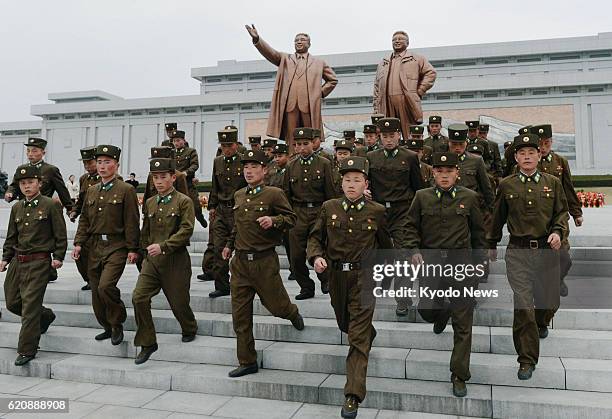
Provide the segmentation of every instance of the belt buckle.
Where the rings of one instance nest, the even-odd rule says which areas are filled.
[[[314,206],[314,204],[310,202],[309,201],[306,205],[307,208],[313,208]]]
[[[341,266],[341,268],[343,272],[350,271],[351,265],[351,263],[342,263]]]
[[[108,235],[106,234],[102,234],[101,236],[101,240],[106,241],[108,241]]]
[[[249,261],[253,261],[254,259],[254,254],[252,253],[247,253],[247,260]]]
[[[538,241],[536,240],[529,240],[529,248],[532,249],[538,249],[539,247]]]
[[[391,206],[391,202],[385,202],[385,208],[390,208]]]

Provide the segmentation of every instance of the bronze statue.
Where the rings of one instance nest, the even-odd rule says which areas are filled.
[[[337,78],[333,70],[322,60],[307,53],[311,44],[309,35],[302,33],[297,34],[294,39],[295,53],[290,54],[277,51],[265,42],[259,35],[254,25],[244,25],[252,38],[253,44],[264,57],[278,68],[267,128],[267,135],[271,137],[285,139],[290,149],[293,150],[293,130],[298,127],[311,127],[322,131],[321,100],[330,94],[337,84]]]
[[[374,112],[400,119],[403,139],[409,138],[409,126],[423,123],[423,114],[421,104],[421,99],[427,91],[433,87],[436,77],[436,72],[432,66],[425,57],[407,51],[409,40],[407,33],[402,31],[396,31],[392,37],[393,52],[389,58],[384,58],[378,66],[374,85],[373,100]]]

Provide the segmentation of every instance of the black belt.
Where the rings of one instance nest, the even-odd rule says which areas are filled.
[[[518,246],[522,248],[536,249],[541,248],[550,248],[550,247],[547,241],[547,237],[543,238],[536,238],[522,237],[510,236],[509,243],[513,245]]]
[[[361,270],[361,263],[359,262],[348,262],[332,261],[331,265],[334,270],[345,272]]]
[[[122,240],[125,238],[121,235],[105,234],[92,234],[92,236],[94,236],[101,240],[102,241],[111,241]]]
[[[271,248],[263,251],[252,251],[236,250],[236,255],[239,259],[243,260],[252,261],[264,258],[271,255],[276,253],[275,248]]]
[[[293,206],[310,208],[314,208],[322,206],[323,203],[321,202],[295,202],[296,201],[292,202],[292,204]]]
[[[43,260],[51,258],[49,253],[44,253],[40,252],[42,253],[22,254],[17,254],[16,257],[17,261],[21,263],[25,263],[37,260]]]
[[[400,201],[377,201],[381,204],[387,208],[397,207],[400,206],[407,205],[411,202],[408,200],[402,200]]]

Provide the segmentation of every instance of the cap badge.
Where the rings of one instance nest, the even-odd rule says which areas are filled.
[[[543,134],[544,132],[544,130],[543,129],[539,129],[538,132],[539,134]]]
[[[387,122],[389,121],[385,122],[385,126],[389,127],[387,126],[389,126],[389,122]]]
[[[524,138],[523,136],[523,142],[529,142],[529,137],[525,136]]]
[[[440,160],[444,162],[445,161],[447,160],[447,157],[445,156],[441,156]]]
[[[25,169],[21,169],[20,173],[23,174],[27,173],[26,172],[26,170]]]
[[[455,136],[459,136],[459,132],[455,132],[454,135]]]
[[[251,152],[253,151],[249,152],[249,157],[252,157],[253,156],[253,152]]]
[[[29,140],[31,144],[32,143],[34,142],[34,139],[31,139]]]
[[[222,138],[226,138],[226,134],[222,134]]]
[[[298,133],[299,135],[303,135],[304,133],[303,129],[302,131],[301,129]]]
[[[107,152],[108,150],[107,146],[106,148],[105,146],[102,150],[103,152]]]
[[[350,166],[352,166],[354,163],[355,162],[351,159],[347,161],[347,165]]]
[[[158,161],[159,162],[155,162],[154,165],[155,167],[159,167],[160,166],[160,162]]]

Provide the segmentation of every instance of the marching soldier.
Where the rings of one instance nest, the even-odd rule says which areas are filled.
[[[83,247],[88,247],[88,258],[87,265],[89,282],[91,287],[94,314],[105,331],[95,336],[96,341],[111,338],[112,345],[119,345],[123,339],[123,324],[126,319],[126,309],[121,297],[117,284],[123,273],[127,259],[129,263],[135,263],[138,257],[139,241],[139,211],[136,191],[132,186],[117,178],[121,149],[112,145],[98,145],[95,154],[100,183],[89,188],[86,193],[78,226],[74,239],[73,260],[79,260]]]
[[[167,146],[174,146],[172,141],[173,137],[173,133],[178,129],[178,126],[176,122],[173,122],[169,123],[165,123],[165,131],[167,139],[162,142],[162,146],[166,146],[167,145],[163,142],[168,142]]]
[[[422,161],[424,154],[424,139],[409,139],[406,143],[406,148],[411,151],[417,153],[419,159],[420,171],[422,179],[423,185],[433,185],[433,175],[432,166]]]
[[[225,129],[218,132],[218,139],[221,145],[222,155],[215,158],[213,163],[212,184],[208,205],[213,235],[214,251],[214,261],[210,274],[215,282],[215,290],[208,295],[212,298],[230,295],[229,270],[228,261],[222,257],[222,251],[231,234],[234,223],[234,217],[233,208],[235,203],[234,198],[234,193],[245,186],[246,182],[242,172],[241,155],[237,152],[238,146],[238,131],[234,129]]]
[[[256,151],[260,150],[261,148],[261,135],[253,135],[255,136],[250,136],[248,137],[249,143],[251,150]]]
[[[341,331],[348,334],[349,348],[346,364],[347,381],[343,390],[346,398],[341,413],[344,418],[353,418],[357,416],[358,405],[364,400],[366,393],[366,379],[369,354],[376,332],[372,322],[375,300],[369,290],[373,287],[366,283],[372,279],[363,275],[361,269],[362,255],[372,249],[389,249],[394,248],[390,236],[385,226],[385,208],[381,205],[365,198],[364,193],[368,185],[367,177],[368,169],[367,159],[360,157],[350,157],[340,162],[343,196],[325,202],[308,240],[308,259],[318,273],[329,271],[330,295],[338,326]]]
[[[511,144],[512,146],[512,142],[513,141],[509,140],[504,142],[504,156],[502,159],[502,177],[506,177],[510,174],[512,169],[511,165],[516,164],[510,162],[510,157],[511,151],[509,151]]]
[[[328,159],[313,154],[312,141],[314,134],[312,128],[296,128],[293,136],[295,143],[295,149],[298,154],[296,158],[289,162],[284,180],[284,190],[297,216],[297,221],[289,233],[291,252],[291,268],[300,287],[300,293],[296,296],[296,300],[302,300],[313,298],[315,293],[315,282],[310,278],[308,268],[306,264],[306,250],[308,236],[315,222],[324,201],[335,197],[335,192],[333,180],[332,165]],[[325,274],[316,274],[321,284],[321,292],[327,295],[328,291],[327,275]]]
[[[485,164],[486,171],[489,171],[492,163],[492,153],[491,153],[488,141],[487,141],[479,136],[479,130],[480,122],[477,120],[472,120],[470,121],[464,121],[468,128],[467,139],[467,145],[470,146],[476,144],[478,144],[482,146],[484,150],[482,157]]]
[[[510,237],[505,256],[508,280],[513,291],[514,311],[513,338],[519,361],[518,379],[525,380],[531,377],[539,358],[539,336],[544,337],[548,332],[546,326],[559,306],[559,257],[558,252],[567,233],[568,208],[561,182],[555,176],[539,171],[538,166],[541,157],[538,136],[533,134],[525,134],[515,137],[513,146],[518,166],[518,172],[503,179],[497,192],[492,227],[487,236],[490,249],[490,259],[495,260],[497,256],[496,245],[501,240],[503,227],[507,221]]]
[[[266,157],[261,151],[249,151],[241,159],[244,175],[248,186],[237,191],[234,196],[235,224],[223,250],[223,257],[227,261],[234,250],[236,254],[231,261],[231,293],[233,326],[237,337],[237,355],[240,366],[228,373],[229,377],[237,377],[258,372],[257,355],[253,333],[253,296],[258,295],[263,305],[275,316],[289,320],[297,330],[304,330],[304,322],[296,305],[291,302],[281,279],[279,262],[275,247],[281,243],[283,231],[295,224],[296,216],[281,189],[264,184]]]
[[[342,160],[345,160],[351,156],[352,151],[354,148],[352,141],[343,139],[344,140],[336,140],[334,147],[334,157],[333,178],[336,197],[340,197],[343,196],[342,185],[342,174],[340,170]]]
[[[187,247],[193,233],[195,216],[191,199],[186,195],[177,191],[173,186],[176,181],[175,160],[171,158],[151,158],[150,163],[150,177],[151,175],[158,195],[148,198],[143,207],[143,225],[140,237],[140,248],[145,251],[145,256],[132,298],[137,328],[133,345],[142,347],[135,360],[135,364],[143,364],[158,349],[154,325],[151,313],[151,299],[162,290],[168,301],[174,315],[182,328],[182,342],[190,342],[194,340],[197,332],[197,323],[189,304],[190,297],[191,263]]]
[[[203,228],[206,228],[208,224],[203,214],[202,207],[199,200],[199,195],[197,190],[194,185],[194,180],[195,174],[199,168],[199,160],[197,151],[187,145],[185,137],[185,132],[180,130],[175,130],[172,134],[172,139],[175,149],[176,170],[180,171],[186,176],[187,184],[189,191],[188,195],[192,200],[194,206],[195,216],[198,221]]]
[[[2,261],[0,261],[0,272],[5,271],[8,264],[8,271],[4,284],[5,301],[8,310],[21,318],[21,327],[17,349],[18,355],[15,361],[15,366],[22,366],[34,359],[37,352],[40,335],[45,333],[56,317],[52,310],[43,306],[43,300],[51,269],[61,269],[67,248],[67,236],[65,222],[61,211],[52,199],[40,193],[43,183],[41,169],[36,165],[26,165],[18,168],[13,180],[17,183],[22,200],[11,208],[7,234],[3,247]]]
[[[315,155],[319,155],[326,158],[331,161],[333,161],[333,156],[326,151],[321,147],[321,131],[318,129],[313,129],[313,136],[314,134],[313,143],[313,152]]]
[[[503,177],[506,177],[516,172],[517,170],[514,150],[513,145],[513,140],[511,143],[505,150],[504,155],[506,162],[506,166],[503,173]],[[523,127],[518,130],[518,134],[522,135],[531,133],[530,128],[531,130],[531,124]]]
[[[424,146],[431,148],[432,153],[435,152],[443,152],[448,151],[448,138],[441,134],[442,122],[442,117],[437,115],[431,115],[428,120],[428,129],[429,135],[424,141]],[[424,162],[431,164],[431,156],[425,156]]]
[[[478,137],[483,140],[487,142],[490,159],[490,163],[487,168],[489,172],[494,180],[494,189],[496,189],[500,179],[502,176],[502,169],[501,156],[499,150],[499,144],[487,138],[490,127],[488,124],[479,124],[478,129]]]
[[[343,130],[343,139],[353,144],[352,154],[356,156],[360,156],[365,157],[367,151],[367,147],[357,144],[355,130]]]
[[[364,140],[368,152],[376,150],[380,148],[378,131],[377,130],[377,126],[373,124],[367,124],[363,126]]]
[[[572,182],[570,168],[567,159],[552,150],[552,126],[549,124],[533,126],[530,129],[531,133],[538,135],[540,139],[539,141],[540,151],[542,155],[538,168],[539,170],[557,177],[561,182],[568,205],[569,213],[573,219],[576,227],[580,227],[583,222],[583,212]],[[569,224],[567,227],[567,235],[565,236],[559,253],[560,257],[560,295],[564,297],[568,296],[568,289],[564,280],[572,265],[572,263],[569,252],[570,245],[568,240],[569,234]]]
[[[433,154],[433,165],[435,186],[417,192],[408,213],[408,235],[407,248],[411,250],[413,264],[419,265],[423,263],[448,265],[465,264],[467,260],[483,260],[486,256],[486,244],[478,193],[456,184],[458,176],[458,156],[452,152]],[[472,278],[466,278],[460,281],[452,276],[419,277],[420,287],[428,287],[433,290],[441,290],[454,289],[461,290],[460,297],[449,297],[449,304],[445,303],[444,298],[429,298],[421,296],[418,307],[418,311],[423,319],[434,324],[434,333],[439,334],[443,332],[451,317],[454,334],[454,342],[450,365],[453,394],[458,397],[463,397],[467,394],[466,381],[470,379],[469,367],[471,350],[474,303],[473,298],[463,292],[472,285]]]
[[[175,170],[175,175],[176,179],[174,182],[173,187],[179,192],[185,195],[189,196],[189,189],[186,175],[182,172]],[[171,147],[152,147],[150,151],[150,158],[168,158],[175,159],[175,149]],[[153,180],[153,173],[151,172],[148,176],[143,198],[143,203],[146,203],[148,199],[154,196],[158,193]]]
[[[422,189],[423,185],[418,157],[416,153],[399,146],[399,142],[401,135],[401,125],[398,118],[383,118],[378,121],[378,125],[381,131],[381,141],[383,148],[379,150],[369,152],[367,156],[369,163],[369,184],[370,192],[366,192],[372,199],[385,207],[385,219],[396,249],[405,248],[407,214],[411,203],[417,190]],[[407,315],[409,307],[412,303],[411,298],[398,298],[396,313],[399,317]],[[396,278],[396,289],[402,286]]]

